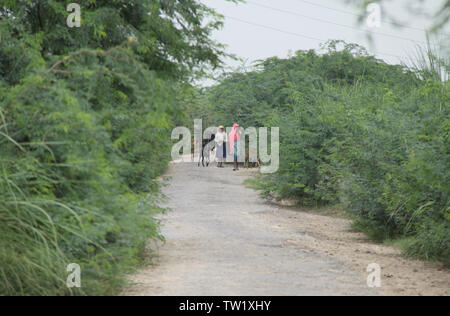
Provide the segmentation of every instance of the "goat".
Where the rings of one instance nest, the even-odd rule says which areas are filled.
[[[205,166],[205,157],[206,159],[206,167],[208,167],[210,163],[210,159],[211,153],[214,149],[215,147],[214,142],[215,138],[215,134],[212,134],[210,138],[211,139],[203,139],[202,142],[202,146],[200,154],[198,163],[198,167],[200,167],[200,162],[204,168]]]

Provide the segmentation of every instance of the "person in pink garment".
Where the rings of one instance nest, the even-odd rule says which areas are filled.
[[[239,149],[238,143],[240,138],[242,134],[239,124],[235,123],[233,126],[233,129],[229,134],[230,153],[234,155],[234,167],[233,171],[235,171],[239,170],[238,165],[238,147]]]

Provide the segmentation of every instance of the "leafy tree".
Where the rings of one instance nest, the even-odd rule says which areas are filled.
[[[153,215],[161,210],[155,205],[159,198],[158,186],[154,179],[164,171],[170,158],[171,128],[186,121],[186,100],[192,96],[192,87],[189,82],[212,68],[220,66],[224,54],[223,47],[210,39],[211,32],[221,26],[221,16],[197,1],[138,0],[134,1],[81,1],[82,24],[80,28],[67,28],[66,23],[68,1],[36,0],[6,0],[0,6],[0,232],[0,293],[14,295],[114,294],[120,289],[123,274],[138,264],[149,238],[162,238]],[[66,266],[73,262],[81,263],[83,273],[83,289],[69,289],[66,285]]]

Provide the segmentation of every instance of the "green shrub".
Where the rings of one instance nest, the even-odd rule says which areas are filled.
[[[263,177],[259,186],[263,195],[280,199],[286,198],[295,199],[303,205],[338,204],[355,217],[354,227],[364,231],[377,241],[401,237],[413,241],[406,252],[420,257],[448,261],[449,216],[443,213],[449,206],[449,125],[450,83],[439,81],[440,77],[427,71],[407,69],[401,66],[387,64],[368,55],[364,49],[355,45],[331,41],[325,54],[319,55],[312,51],[300,52],[286,59],[270,58],[261,62],[258,69],[252,72],[231,74],[206,92],[213,105],[216,120],[221,120],[229,124],[237,120],[242,126],[280,126],[280,167],[277,173]],[[335,49],[340,45],[342,50]]]

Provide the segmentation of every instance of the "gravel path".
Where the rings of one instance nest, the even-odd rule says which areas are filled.
[[[159,250],[159,256],[154,264],[132,276],[131,280],[134,284],[123,295],[191,295],[195,296],[216,295],[230,296],[235,295],[377,295],[379,290],[369,289],[366,284],[366,274],[361,271],[357,272],[349,265],[327,254],[302,245],[314,244],[315,239],[296,225],[291,225],[292,211],[265,203],[254,190],[244,187],[242,182],[251,175],[251,171],[243,170],[234,173],[230,168],[220,169],[215,167],[199,168],[192,163],[172,164],[168,173],[170,183],[163,190],[168,198],[167,206],[172,209],[162,217],[162,232],[167,241]]]

